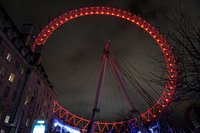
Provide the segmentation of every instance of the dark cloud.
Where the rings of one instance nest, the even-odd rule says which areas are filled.
[[[77,114],[89,118],[91,114],[95,98],[96,86],[98,80],[98,76],[101,64],[101,59],[102,51],[107,41],[111,39],[111,46],[112,54],[116,56],[127,60],[137,68],[137,70],[145,76],[151,76],[151,74],[158,70],[152,62],[150,57],[148,55],[159,57],[163,60],[163,56],[153,40],[142,30],[136,26],[124,20],[112,17],[104,16],[89,16],[70,21],[54,32],[45,45],[45,49],[43,55],[42,63],[51,81],[55,87],[55,90],[58,95],[58,99],[61,104]],[[11,0],[1,0],[1,2],[8,12],[8,13],[19,28],[21,28],[22,23],[33,23],[35,27],[34,34],[38,34],[41,27],[47,24],[50,18],[53,18],[66,11],[77,8],[87,6],[109,6],[127,10],[139,15],[146,19],[154,25],[165,26],[161,21],[163,14],[170,15],[170,10],[179,6],[179,0],[170,0],[166,1],[160,0],[110,0],[98,0],[100,1],[88,0],[84,1],[80,0],[30,0],[19,0],[15,1]],[[100,105],[101,112],[98,116],[99,120],[115,120],[125,116],[129,109],[127,104],[120,91],[112,74],[110,67],[108,66],[105,79],[105,84],[102,93]],[[181,9],[184,10],[191,15],[199,16],[199,0],[183,1],[181,0]],[[129,93],[138,108],[143,112],[148,107],[143,98],[127,83],[129,88]],[[143,85],[151,95],[157,97],[147,85]],[[140,84],[145,84],[142,80]],[[158,88],[159,92],[163,90]]]

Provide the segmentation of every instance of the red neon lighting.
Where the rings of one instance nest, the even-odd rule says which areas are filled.
[[[45,26],[37,37],[33,46],[33,50],[36,44],[37,45],[44,45],[44,44],[53,32],[63,24],[73,19],[84,16],[91,15],[105,15],[118,17],[126,20],[137,25],[149,33],[149,34],[157,43],[160,47],[161,51],[162,51],[166,61],[168,76],[169,77],[163,92],[160,97],[154,105],[145,112],[141,114],[140,118],[141,118],[145,121],[150,121],[154,119],[160,113],[164,110],[171,101],[173,97],[175,90],[176,86],[177,74],[177,67],[175,58],[172,52],[171,48],[166,39],[157,29],[147,22],[141,18],[129,12],[113,8],[105,7],[86,7],[84,8],[76,9],[65,13],[54,19],[48,24]],[[90,121],[81,117],[76,116],[76,115],[71,113],[67,110],[66,110],[56,102],[54,102],[54,107],[53,111],[54,113],[58,113],[60,117],[66,116],[68,118],[67,120],[68,124],[76,125],[77,126],[84,130],[86,129]],[[133,121],[137,121],[137,118],[132,118],[131,120],[119,122],[98,122],[94,123],[96,124],[95,128],[100,132],[104,132],[108,131],[112,127],[116,129],[116,131],[119,131],[120,127],[124,127],[125,123]],[[148,117],[153,115],[150,114],[154,114],[153,117]],[[64,112],[63,114],[60,112]]]

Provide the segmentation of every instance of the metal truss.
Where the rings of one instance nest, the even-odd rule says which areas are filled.
[[[112,16],[116,17],[121,18],[135,24],[143,29],[153,38],[160,48],[164,56],[166,62],[168,79],[166,83],[165,87],[160,97],[151,108],[150,108],[145,112],[141,113],[141,115],[137,118],[133,118],[127,121],[115,122],[95,122],[95,131],[102,132],[110,131],[110,129],[115,128],[115,130],[120,132],[120,128],[126,127],[127,123],[129,124],[136,121],[141,118],[144,122],[149,122],[156,118],[164,109],[168,106],[172,99],[175,91],[177,80],[177,66],[175,57],[172,51],[172,49],[164,36],[160,33],[158,29],[157,29],[149,23],[141,18],[142,17],[137,16],[130,12],[114,8],[106,7],[85,7],[83,8],[77,9],[69,11],[68,11],[54,19],[48,24],[43,28],[37,37],[33,46],[33,52],[34,50],[34,46],[39,45],[43,45],[53,32],[62,25],[67,22],[76,18],[91,15],[103,15]],[[61,119],[65,117],[66,118],[66,122],[70,124],[82,128],[80,129],[86,130],[87,127],[90,121],[91,120],[88,120],[71,113],[67,110],[66,110],[56,102],[54,102],[54,108],[53,112],[57,114]]]

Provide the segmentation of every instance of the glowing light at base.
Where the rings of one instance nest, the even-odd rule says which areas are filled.
[[[58,120],[59,119],[54,119],[53,121],[53,125],[55,128],[58,127],[61,129],[59,130],[63,130],[63,129],[67,131],[65,132],[76,133],[81,133],[79,128],[75,127],[73,127],[67,124],[62,124],[64,123]]]
[[[35,125],[33,131],[33,133],[45,133],[45,128],[47,128],[43,125]]]
[[[47,122],[44,120],[35,120],[33,126],[32,132],[30,133],[45,133],[47,128]]]

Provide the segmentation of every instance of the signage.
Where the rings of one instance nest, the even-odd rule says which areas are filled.
[[[34,120],[33,129],[32,127],[32,132],[30,133],[45,133],[47,128],[47,121],[45,120]]]

